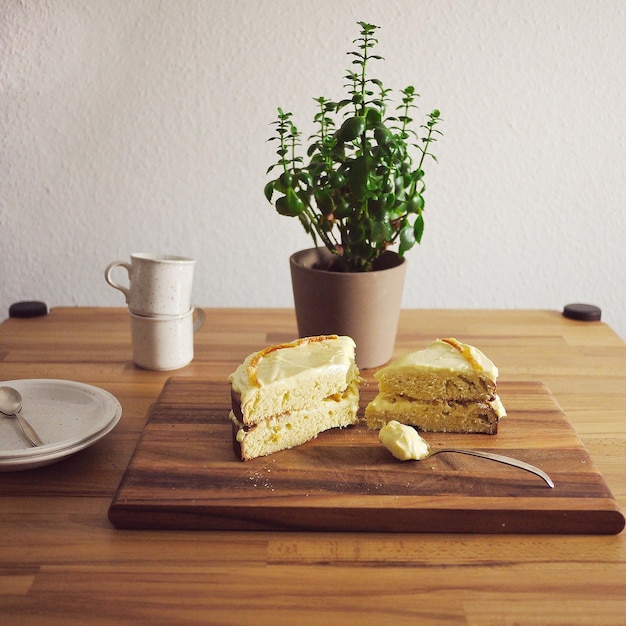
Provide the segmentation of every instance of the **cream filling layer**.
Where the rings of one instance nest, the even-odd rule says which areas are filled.
[[[436,408],[440,401],[427,401],[413,400],[408,398],[388,396],[384,394],[379,394],[369,403],[373,409],[382,412],[387,411],[391,411],[398,406],[410,406],[411,404],[426,407],[431,406]],[[496,394],[495,399],[488,401],[484,401],[492,410],[498,419],[504,418],[507,414],[500,397]],[[465,403],[457,402],[450,402],[450,406],[456,406],[463,407]],[[469,405],[474,403],[466,403]],[[446,402],[445,400],[440,402]]]

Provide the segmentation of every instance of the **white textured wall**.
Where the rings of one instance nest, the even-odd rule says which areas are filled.
[[[149,0],[0,0],[0,318],[5,317],[11,301],[42,298],[50,305],[123,305],[123,296],[104,283],[103,270],[110,260],[127,258],[131,251],[157,250],[197,257],[196,302],[210,306],[292,306],[287,255],[310,244],[295,221],[278,216],[262,196],[266,169],[274,157],[274,145],[266,142],[277,105],[293,110],[302,130],[309,132],[315,96],[338,97],[351,40],[358,35],[357,19],[380,24],[380,51],[388,60],[377,72],[390,87],[418,86],[423,110],[442,109],[445,136],[436,148],[440,164],[428,172],[426,231],[422,246],[411,251],[405,307],[559,308],[573,300],[601,305],[604,319],[626,338],[626,220],[624,214],[626,151],[626,2],[620,0]]]

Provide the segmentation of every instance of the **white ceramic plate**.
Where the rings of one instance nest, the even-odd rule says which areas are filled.
[[[122,412],[121,405],[113,395],[103,389],[73,381],[50,379],[27,379],[1,382],[18,390],[23,399],[22,415],[32,426],[44,442],[42,446],[32,447],[24,437],[15,418],[0,416],[0,471],[9,471],[19,469],[29,469],[54,462],[93,444],[110,432],[120,419]]]

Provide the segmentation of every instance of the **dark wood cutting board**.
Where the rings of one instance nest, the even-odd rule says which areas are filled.
[[[152,412],[109,510],[109,519],[116,527],[128,529],[189,529],[516,533],[617,534],[624,528],[624,518],[605,482],[550,391],[540,382],[501,382],[498,389],[509,416],[500,422],[498,435],[424,434],[432,447],[473,448],[508,455],[540,467],[550,475],[556,486],[551,490],[540,478],[518,469],[467,455],[442,454],[421,462],[399,462],[378,442],[377,433],[360,426],[326,432],[301,447],[243,463],[233,452],[230,420],[230,388],[228,383],[180,377],[168,380]],[[361,386],[361,408],[375,395],[375,385]]]

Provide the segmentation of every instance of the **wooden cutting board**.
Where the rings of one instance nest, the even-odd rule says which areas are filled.
[[[498,390],[508,412],[496,435],[424,434],[432,447],[473,448],[508,455],[540,467],[554,479],[554,490],[530,473],[495,462],[460,454],[442,454],[421,462],[399,462],[378,442],[377,433],[360,426],[326,432],[301,447],[243,463],[233,452],[230,420],[230,388],[228,383],[174,377],[166,383],[149,419],[109,510],[109,519],[116,527],[128,529],[198,529],[506,533],[618,534],[624,527],[624,518],[605,482],[550,391],[540,382],[500,382]],[[375,385],[361,385],[361,408],[375,396]]]

